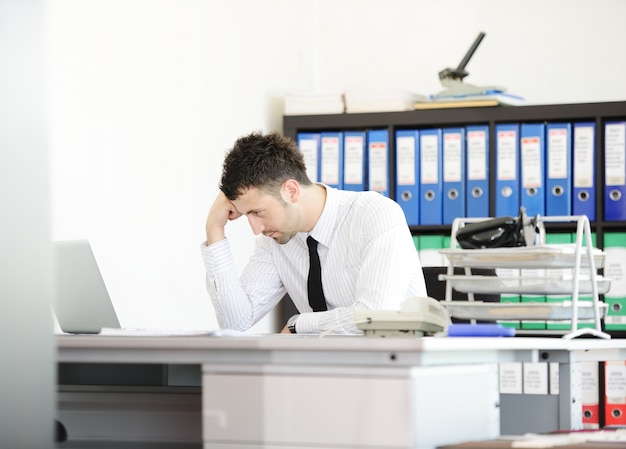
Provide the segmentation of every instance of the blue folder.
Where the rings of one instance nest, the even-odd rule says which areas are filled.
[[[519,215],[520,199],[519,195],[520,183],[519,177],[520,175],[519,160],[520,162],[519,148],[519,124],[496,124],[496,144],[495,148],[496,154],[495,209],[495,216],[515,216]]]
[[[320,154],[320,133],[298,133],[296,139],[298,147],[303,155],[308,177],[309,177],[312,182],[318,182],[320,179],[320,168],[319,164]]]
[[[415,226],[420,224],[419,215],[419,130],[397,130],[395,137],[396,173],[395,200],[402,207],[409,226]]]
[[[574,215],[587,215],[589,221],[595,221],[596,217],[596,183],[595,179],[596,141],[595,135],[596,129],[594,122],[581,122],[574,124],[573,155],[573,202],[572,211]]]
[[[343,166],[344,162],[343,151],[343,132],[321,132],[320,155],[320,181],[328,186],[343,190]]]
[[[443,164],[442,168],[443,178],[443,194],[442,198],[443,204],[442,214],[443,218],[442,220],[443,224],[451,224],[456,217],[466,217],[465,204],[465,128],[444,128],[442,134],[442,146],[443,154],[442,158]]]
[[[465,180],[466,216],[475,218],[490,217],[490,205],[489,170],[490,166],[489,149],[489,129],[488,125],[466,126],[466,169]]]
[[[344,190],[357,191],[362,191],[366,190],[366,148],[367,140],[365,131],[344,131],[344,139],[343,188]]]
[[[570,123],[549,123],[546,127],[546,215],[551,216],[568,216],[572,215],[572,172],[571,167],[572,149],[571,140],[572,128]]]
[[[618,122],[609,122],[605,123],[605,132],[604,136],[605,146],[604,158],[605,162],[604,183],[604,192],[605,220],[610,221],[619,221],[626,220],[626,121],[620,121]]]
[[[528,216],[545,215],[545,125],[542,123],[523,123],[520,127],[520,200],[521,205],[525,207]]]
[[[442,174],[442,129],[425,129],[420,131],[420,225],[441,225],[443,220],[443,208],[442,193],[443,189]]]
[[[379,130],[368,130],[368,190],[377,191],[385,196],[389,197],[389,134],[387,129]]]

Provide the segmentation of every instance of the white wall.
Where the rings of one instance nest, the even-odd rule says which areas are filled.
[[[468,66],[468,83],[501,85],[535,103],[554,103],[626,100],[626,85],[619,76],[626,70],[626,29],[622,23],[626,13],[626,3],[619,0],[435,1],[413,0],[231,0],[49,0],[50,103],[53,189],[53,235],[54,239],[90,238],[122,324],[129,327],[212,328],[217,326],[204,283],[204,272],[198,247],[204,238],[204,218],[217,191],[223,155],[236,138],[251,131],[282,129],[282,95],[295,90],[342,91],[353,89],[401,89],[427,94],[439,92],[438,71],[458,64],[480,30],[487,34]],[[227,227],[237,261],[242,269],[252,250],[253,237],[244,218]],[[271,331],[274,325],[270,316],[254,330],[262,332]]]

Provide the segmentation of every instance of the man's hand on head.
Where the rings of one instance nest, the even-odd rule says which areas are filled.
[[[209,212],[206,223],[207,246],[225,239],[225,227],[228,221],[237,219],[242,215],[236,208],[232,202],[226,197],[224,193],[220,191],[217,196],[212,205]]]

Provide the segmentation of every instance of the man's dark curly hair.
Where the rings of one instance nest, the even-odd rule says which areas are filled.
[[[303,156],[294,140],[283,137],[276,132],[265,134],[254,132],[237,140],[232,148],[224,159],[220,190],[232,201],[251,187],[256,187],[274,195],[278,195],[283,182],[289,179],[294,179],[303,185],[310,185],[311,182],[307,175]]]

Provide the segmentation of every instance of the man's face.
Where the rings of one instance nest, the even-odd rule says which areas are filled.
[[[300,231],[301,221],[300,212],[298,208],[290,201],[289,196],[285,189],[281,189],[280,198],[257,188],[250,188],[236,199],[232,201],[238,211],[247,217],[252,230],[255,235],[262,233],[267,236],[273,238],[277,243],[284,244],[293,238]]]

